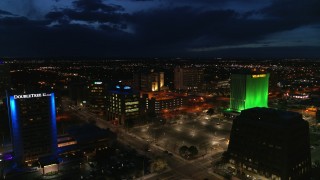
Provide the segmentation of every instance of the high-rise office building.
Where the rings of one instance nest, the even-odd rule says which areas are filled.
[[[258,71],[254,70],[252,71],[244,71],[231,74],[231,82],[230,86],[231,90],[230,97],[230,109],[234,111],[240,112],[242,110],[251,108],[256,107],[268,107],[268,94],[269,78],[269,74],[263,71]]]
[[[176,90],[196,91],[199,91],[201,86],[203,82],[204,73],[202,69],[196,68],[189,68],[179,67],[179,66],[174,69],[174,86]]]
[[[284,111],[267,108],[253,108],[251,109],[243,110],[239,116],[237,116],[233,122],[228,149],[227,151],[229,162],[234,165],[239,174],[249,172],[264,176],[269,179],[284,180],[309,179],[311,168],[311,162],[309,138],[309,126],[307,121],[303,120],[301,114],[294,112]]]
[[[90,105],[92,111],[100,115],[101,115],[105,114],[106,102],[106,86],[104,82],[99,81],[95,81],[89,85],[89,93],[88,98]]]
[[[140,104],[139,93],[135,91],[129,86],[123,86],[117,85],[115,89],[114,90],[110,90],[107,96],[107,117],[109,121],[113,121],[116,123],[120,124],[124,124],[126,120],[130,119],[134,119],[140,116]]]
[[[93,87],[90,88],[92,89],[89,89],[87,83],[82,80],[80,82],[80,80],[78,81],[73,81],[68,85],[69,95],[70,99],[74,102],[75,102],[75,105],[81,105],[86,106],[88,102],[88,98],[89,90],[93,90]],[[92,100],[93,98],[95,96],[91,95]],[[93,92],[91,93],[93,94]]]
[[[57,139],[56,118],[55,97],[54,93],[35,93],[31,94],[13,94],[8,96],[7,98],[9,106],[9,111],[11,130],[11,134],[13,147],[14,157],[17,163],[22,164],[30,164],[36,161],[40,158],[49,157],[55,157],[57,154]]]
[[[151,72],[147,72],[136,74],[134,76],[134,88],[138,90],[149,92],[160,91],[164,89],[164,72],[156,72],[153,70],[149,71]]]

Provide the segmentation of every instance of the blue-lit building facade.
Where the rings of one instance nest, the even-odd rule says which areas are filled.
[[[8,99],[9,108],[8,108],[10,120],[11,135],[12,143],[13,147],[14,159],[18,164],[27,164],[29,165],[37,161],[41,158],[45,158],[49,157],[52,158],[56,157],[57,153],[57,139],[56,116],[55,97],[54,93],[35,93],[31,94],[22,94],[8,95],[7,99]]]

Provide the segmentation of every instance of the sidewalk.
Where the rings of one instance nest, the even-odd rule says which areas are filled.
[[[165,173],[171,171],[171,169],[169,166],[166,170],[160,173],[153,173],[137,178],[135,179],[138,180],[146,180],[154,177],[155,176]]]
[[[222,176],[213,172],[213,168],[209,168],[208,171],[208,173],[214,176],[218,179],[220,180],[224,180],[225,178]]]

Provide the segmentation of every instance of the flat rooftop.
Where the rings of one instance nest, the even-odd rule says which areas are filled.
[[[241,70],[236,70],[232,71],[231,75],[232,74],[242,74],[247,75],[262,74],[269,74],[268,72],[263,69],[243,69]]]
[[[288,111],[280,110],[269,108],[260,108],[255,108],[247,109],[240,112],[242,113],[238,116],[242,121],[251,122],[260,122],[266,124],[270,124],[279,125],[281,124],[286,125],[295,124],[301,122],[306,123],[304,122],[307,122],[302,119],[302,115],[300,113]]]

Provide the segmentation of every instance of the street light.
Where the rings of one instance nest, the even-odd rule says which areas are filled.
[[[88,161],[88,156],[90,156],[85,153],[87,152],[83,152],[83,153],[86,157],[87,163]]]

